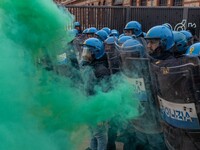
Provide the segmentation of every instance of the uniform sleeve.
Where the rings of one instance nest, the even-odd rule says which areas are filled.
[[[104,92],[108,92],[111,88],[110,77],[110,72],[108,68],[103,65],[101,65],[95,70],[95,72],[96,70],[95,75],[98,81],[98,85],[96,85],[102,88],[100,89]]]
[[[95,74],[96,78],[100,79],[107,78],[109,75],[110,77],[110,72],[108,68],[103,65],[99,65],[95,70]]]

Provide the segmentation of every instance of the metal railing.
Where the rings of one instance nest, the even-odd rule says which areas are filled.
[[[146,32],[153,26],[162,24],[167,23],[171,24],[173,28],[179,26],[181,26],[177,29],[185,29],[189,26],[193,26],[196,30],[196,34],[199,38],[200,28],[200,8],[198,7],[162,7],[164,6],[158,7],[141,7],[131,6],[129,7],[117,6],[73,6],[66,5],[65,7],[75,16],[75,20],[80,22],[82,25],[83,29],[86,28],[94,26],[95,27],[99,29],[103,28],[104,27],[108,27],[112,29],[117,29],[121,34],[123,31],[123,29],[128,21],[135,20],[141,23],[143,31]],[[186,20],[183,23],[182,20]]]

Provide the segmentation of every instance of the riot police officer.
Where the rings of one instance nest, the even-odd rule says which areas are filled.
[[[195,56],[200,57],[200,42],[198,42],[196,43],[191,45],[187,50],[185,54],[189,56]]]
[[[104,49],[103,42],[96,38],[90,38],[83,42],[82,62],[81,65],[82,78],[83,77],[85,91],[87,96],[90,96],[96,94],[95,87],[96,86],[97,86],[101,87],[103,92],[107,92],[109,89],[109,87],[105,87],[104,85],[100,86],[103,80],[108,82],[109,80],[110,71],[109,71],[105,52]],[[94,126],[90,125],[91,136],[91,140],[90,147],[93,150],[106,150],[107,144],[107,127],[106,123],[103,121]]]
[[[81,35],[82,33],[82,28],[80,22],[76,21],[78,22],[74,22],[74,28],[78,31],[78,35]]]
[[[177,50],[178,51],[174,52],[176,57],[179,57],[183,55],[183,53],[184,55],[189,46],[187,45],[187,41],[186,36],[182,33],[178,31],[172,31],[174,39],[175,44],[177,48]]]
[[[134,39],[130,39],[125,41],[119,49],[121,64],[121,71],[125,78],[135,86],[135,90],[133,92],[141,103],[140,107],[138,108],[139,112],[139,116],[131,120],[128,126],[128,130],[126,132],[128,138],[124,144],[124,149],[131,150],[152,149],[165,149],[165,146],[163,138],[161,126],[160,127],[157,105],[152,85],[150,68],[149,67],[149,59],[145,57],[147,56],[145,47],[138,41]]]
[[[164,138],[166,145],[169,150],[184,150],[191,149],[195,150],[200,149],[198,142],[200,142],[198,138],[200,129],[199,125],[199,121],[198,117],[199,111],[198,109],[199,105],[198,101],[200,96],[198,92],[200,87],[199,80],[199,60],[194,57],[181,57],[177,58],[173,57],[174,49],[174,43],[172,31],[162,26],[156,26],[147,31],[148,47],[150,50],[150,55],[156,60],[152,61],[153,77],[156,91],[158,105],[160,109],[161,123],[163,128]],[[191,52],[195,47],[190,47]]]
[[[114,36],[112,36],[108,37],[104,42],[105,48],[105,50],[107,57],[109,68],[111,74],[114,74],[119,72],[119,61],[115,47],[115,42],[119,40]]]
[[[135,38],[142,44],[146,47],[146,41],[144,39],[144,32],[142,30],[142,25],[137,21],[131,21],[127,23],[124,29],[124,34],[127,36],[133,36],[131,37]]]
[[[152,27],[148,32],[145,38],[147,41],[147,46],[149,53],[150,56],[154,59],[160,60],[164,60],[168,59],[173,58],[175,50],[176,51],[177,51],[174,40],[173,34],[171,30],[165,26],[161,25],[160,25]]]
[[[102,41],[103,42],[107,39],[108,35],[106,31],[102,30],[98,30],[100,31],[95,32],[95,37]]]

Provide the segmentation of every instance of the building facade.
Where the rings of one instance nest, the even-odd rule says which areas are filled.
[[[91,5],[98,6],[155,6],[153,7],[158,6],[177,6],[194,7],[199,7],[200,5],[200,0],[56,0],[59,2],[65,5],[71,5],[88,6],[93,6]]]

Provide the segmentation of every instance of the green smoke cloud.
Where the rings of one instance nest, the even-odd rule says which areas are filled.
[[[71,85],[75,84],[68,78],[60,77],[53,72],[49,72],[36,65],[36,60],[45,54],[48,54],[54,63],[56,56],[63,48],[69,42],[74,38],[70,33],[66,31],[66,27],[70,26],[73,22],[74,17],[66,10],[59,8],[50,0],[27,0],[2,0],[0,3],[0,43],[1,48],[0,63],[0,103],[1,101],[0,110],[0,134],[0,149],[13,150],[25,149],[30,150],[63,150],[67,150],[82,149],[81,143],[85,141],[88,133],[85,130],[88,125],[95,124],[101,121],[109,120],[114,116],[119,115],[124,119],[129,119],[137,115],[138,102],[134,97],[131,86],[127,83],[121,82],[117,82],[118,77],[112,81],[116,84],[115,88],[107,93],[99,92],[94,96],[88,97],[85,96],[82,88],[77,88]]]

